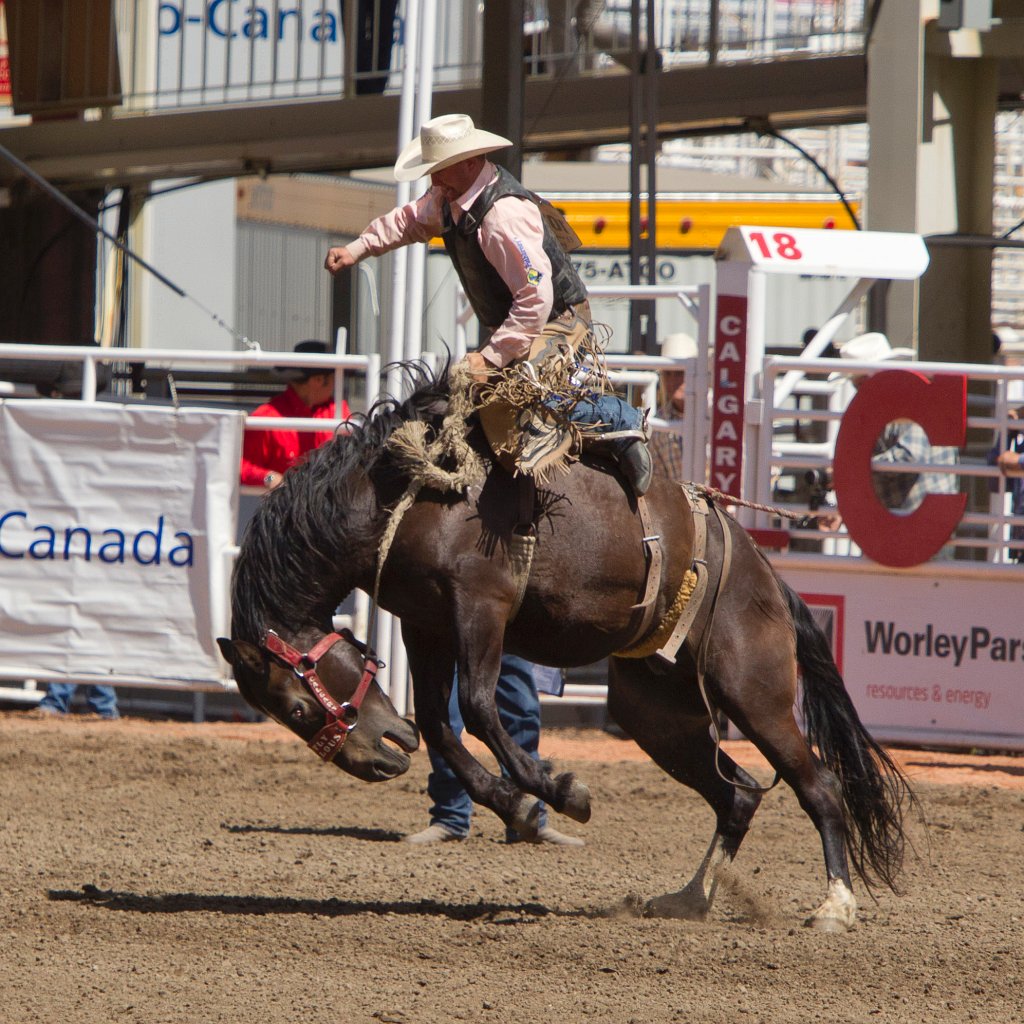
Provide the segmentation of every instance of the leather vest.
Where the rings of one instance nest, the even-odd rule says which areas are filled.
[[[513,303],[513,296],[493,265],[488,261],[479,244],[478,229],[484,217],[497,200],[506,196],[516,196],[524,201],[536,203],[535,196],[503,168],[498,165],[496,178],[484,189],[470,208],[464,212],[458,224],[454,223],[449,204],[444,202],[442,239],[475,314],[482,325],[495,330],[506,319]],[[587,299],[586,289],[562,247],[544,221],[543,249],[552,266],[553,302],[549,321],[559,316],[570,306],[581,303]]]

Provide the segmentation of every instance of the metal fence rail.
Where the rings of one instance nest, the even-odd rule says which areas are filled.
[[[950,543],[955,549],[935,570],[999,571],[995,567],[1008,565],[1024,543],[1009,539],[1015,520],[1007,499],[1007,479],[985,459],[991,445],[1008,446],[1007,436],[1020,426],[1010,413],[1019,402],[1011,401],[1012,382],[1024,390],[1024,367],[1012,366],[892,361],[875,366],[875,370],[906,368],[922,374],[961,374],[967,377],[972,398],[967,419],[968,437],[984,439],[971,442],[956,465],[903,463],[898,467],[877,467],[878,472],[921,472],[958,477],[962,489],[970,489],[969,481],[987,481],[987,498],[970,503]],[[801,408],[788,397],[778,404],[773,396],[784,394],[779,385],[790,373],[824,376],[836,369],[835,360],[773,357],[765,361],[762,392],[761,420],[755,431],[757,464],[756,491],[749,498],[797,513],[808,512],[807,505],[778,500],[778,479],[807,471],[830,474],[836,433],[850,396],[848,381],[810,380],[803,385],[803,395],[815,394],[822,400],[816,409]],[[820,556],[823,565],[830,558],[861,558],[859,551],[842,532],[836,537],[810,529],[796,529],[790,533],[799,539],[822,541]],[[822,424],[826,438],[816,442],[799,442],[800,424]],[[753,519],[758,528],[772,526],[771,514],[758,512]],[[804,561],[805,556],[781,555]],[[1011,571],[1020,572],[1014,561]]]
[[[239,0],[59,0],[45,4],[7,4],[16,91],[34,112],[95,106],[123,113],[399,91],[406,66],[406,26],[412,4],[429,4],[435,22],[434,81],[439,88],[478,84],[482,71],[482,20],[477,3],[466,0]],[[864,0],[660,0],[655,4],[654,41],[664,66],[794,56],[861,52],[864,44]],[[631,63],[631,3],[621,0],[527,0],[524,27],[525,74],[558,76],[602,73]]]
[[[43,362],[80,363],[82,373],[82,401],[88,404],[97,402],[97,380],[96,367],[98,363],[143,363],[168,367],[222,366],[233,369],[241,367],[322,367],[336,371],[336,400],[340,406],[345,371],[365,374],[367,407],[379,397],[380,359],[379,355],[316,355],[287,352],[136,349],[19,344],[1,346],[0,357]],[[193,716],[201,719],[207,694],[234,692],[234,684],[227,679],[221,689],[211,684],[165,681],[155,684],[146,680],[125,678],[110,681],[122,686],[191,693],[195,695]],[[29,703],[37,702],[43,694],[38,682],[46,676],[40,672],[38,679],[0,667],[0,688],[0,699]],[[308,419],[248,416],[245,429],[256,430],[289,429],[302,431],[336,429],[344,424],[343,420]],[[353,613],[353,628],[365,630],[368,598],[358,594]],[[403,713],[408,690],[407,679],[395,681],[395,703]],[[164,710],[181,707],[176,701],[146,699],[147,706]],[[385,690],[390,688],[386,669],[378,678]],[[225,552],[230,559],[238,555],[236,546]],[[202,406],[202,401],[181,404]],[[390,616],[382,612],[381,620],[390,620]],[[76,400],[69,399],[69,410]]]

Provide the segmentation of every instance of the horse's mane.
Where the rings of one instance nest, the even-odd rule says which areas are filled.
[[[411,420],[439,420],[446,410],[450,394],[447,362],[435,373],[422,361],[400,364],[405,389],[412,389],[405,399],[381,398],[364,414],[356,414],[346,422],[345,431],[312,452],[284,475],[282,484],[265,496],[246,528],[232,577],[232,636],[258,643],[269,624],[295,630],[314,621],[326,625],[337,603],[354,588],[352,553],[376,546],[382,512],[370,476],[387,491],[389,482],[400,486],[401,472],[388,457],[386,442],[400,425]]]

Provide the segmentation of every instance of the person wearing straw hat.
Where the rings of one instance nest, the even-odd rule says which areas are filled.
[[[676,482],[684,481],[683,448],[683,437],[672,427],[685,416],[686,368],[679,366],[674,366],[660,371],[659,392],[659,403],[655,419],[665,422],[670,429],[656,430],[652,435],[649,443],[656,473],[663,475]],[[698,347],[695,339],[687,333],[678,332],[667,335],[661,342],[661,356],[672,359],[695,359],[698,354]]]
[[[516,178],[487,159],[487,154],[512,146],[510,140],[478,128],[466,114],[448,114],[425,121],[418,136],[405,145],[393,169],[397,181],[411,181],[429,174],[432,185],[421,198],[374,220],[353,242],[329,249],[324,266],[333,275],[372,255],[377,256],[402,246],[441,237],[476,316],[488,337],[482,348],[467,355],[466,363],[480,383],[509,365],[565,344],[576,346],[593,331],[586,289],[568,257],[572,231],[558,213],[522,186]],[[649,486],[652,468],[641,413],[616,395],[587,392],[567,416],[572,422],[598,428],[636,494],[643,494]],[[517,456],[517,468],[541,477],[547,438],[538,432],[536,450]]]

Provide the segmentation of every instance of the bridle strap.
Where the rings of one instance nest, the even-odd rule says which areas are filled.
[[[262,646],[267,653],[288,665],[301,680],[326,713],[326,723],[307,744],[324,761],[331,761],[358,723],[359,709],[382,663],[372,651],[359,643],[349,629],[344,629],[339,633],[333,632],[325,635],[307,652],[301,652],[284,640],[273,630],[267,630]],[[363,675],[351,698],[343,703],[337,702],[325,688],[317,673],[317,664],[339,640],[348,642],[364,653]]]

